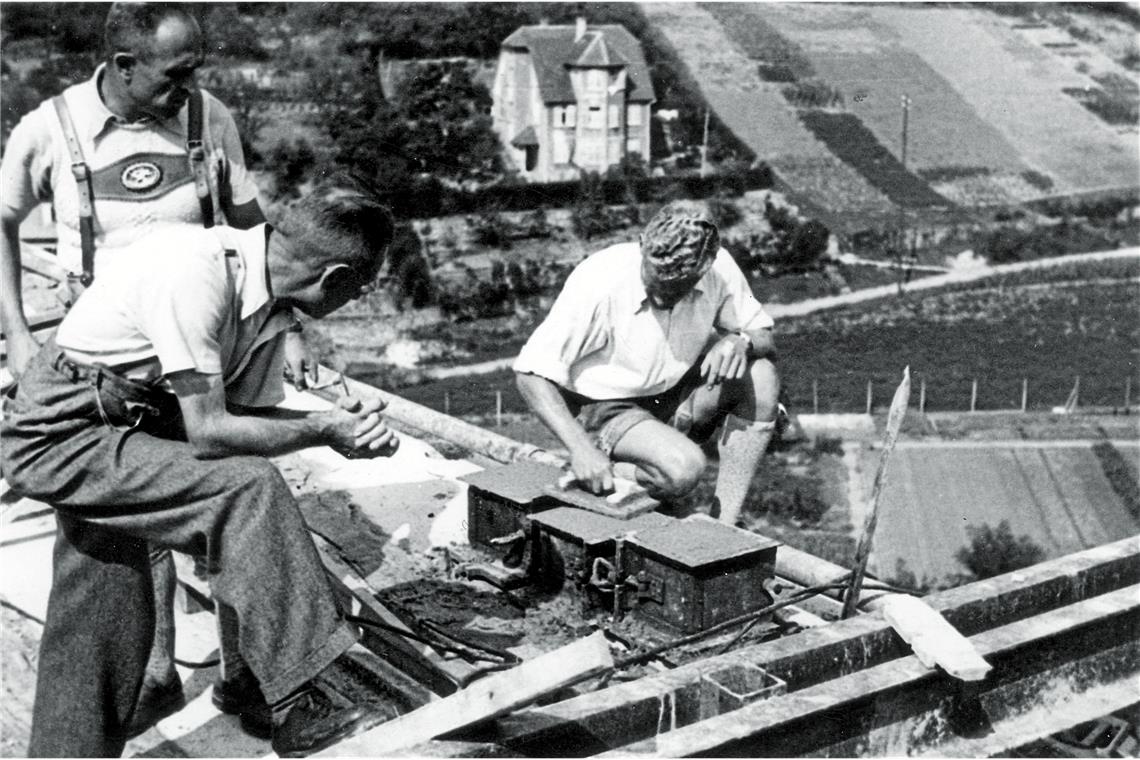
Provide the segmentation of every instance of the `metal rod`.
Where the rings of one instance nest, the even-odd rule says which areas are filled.
[[[873,389],[872,381],[868,379],[866,398],[866,414],[869,415],[872,413]]]
[[[845,595],[841,617],[848,618],[855,612],[877,523],[879,505],[883,488],[886,482],[887,463],[894,448],[908,404],[910,392],[910,375],[909,366],[904,369],[903,378],[895,392],[889,411],[884,440],[883,451],[880,458],[873,485],[868,516],[864,524],[856,550],[854,567],[848,591]]]
[[[813,397],[813,413],[817,415],[819,414],[818,380],[813,379],[812,387]]]
[[[975,413],[976,409],[976,405],[978,389],[978,382],[975,377],[972,382],[971,398],[970,405],[970,411]]]
[[[1021,410],[1023,413],[1027,411],[1028,385],[1028,381],[1027,378],[1023,378],[1022,388],[1021,405]]]

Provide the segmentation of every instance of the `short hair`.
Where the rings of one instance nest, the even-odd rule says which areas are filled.
[[[150,53],[152,40],[158,29],[167,18],[176,17],[182,18],[197,24],[196,18],[177,3],[147,2],[114,2],[106,17],[104,28],[104,38],[105,56],[109,58],[119,52],[128,52],[144,58]]]
[[[704,204],[690,201],[675,201],[666,205],[653,216],[646,226],[642,238],[642,256],[653,268],[658,278],[664,280],[684,279],[704,268],[707,262],[714,259],[720,246],[719,233],[716,225]]]
[[[382,269],[386,249],[393,239],[395,224],[392,216],[373,184],[353,173],[337,173],[318,183],[312,191],[290,205],[281,215],[281,222],[275,226],[290,242],[290,257],[319,265],[348,264],[364,276],[374,279]]]

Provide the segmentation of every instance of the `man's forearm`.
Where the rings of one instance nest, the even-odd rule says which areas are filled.
[[[191,440],[198,455],[205,458],[241,455],[275,456],[315,446],[326,445],[331,442],[326,417],[323,413],[311,412],[297,414],[277,409],[246,409],[240,414],[229,414],[211,421],[197,435],[191,434]]]
[[[741,333],[749,338],[748,357],[752,359],[767,358],[773,361],[776,357],[776,348],[771,328],[759,328],[757,329],[741,331]]]
[[[544,377],[519,372],[516,376],[517,385],[526,403],[539,418],[571,452],[575,451],[583,447],[592,447],[593,443],[584,429],[571,414],[556,385]]]
[[[3,229],[0,233],[0,322],[5,336],[10,337],[14,335],[31,335],[23,308],[21,270],[18,231],[19,223],[6,218],[0,225]]]

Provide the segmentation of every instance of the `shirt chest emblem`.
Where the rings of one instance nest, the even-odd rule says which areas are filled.
[[[139,153],[122,157],[113,163],[92,172],[92,190],[96,200],[110,200],[132,202],[147,202],[163,196],[180,187],[192,183],[193,179],[186,154]]]
[[[142,193],[153,189],[161,183],[163,176],[162,168],[152,161],[140,161],[127,165],[120,174],[120,182],[127,191]]]

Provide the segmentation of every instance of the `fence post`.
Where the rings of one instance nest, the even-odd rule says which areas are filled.
[[[869,415],[872,413],[873,389],[872,380],[868,380],[866,398],[866,414]]]
[[[450,395],[449,391],[445,391],[444,396],[444,414],[450,415]]]
[[[496,423],[497,427],[502,427],[502,391],[496,390]]]
[[[813,413],[818,416],[819,413],[818,386],[818,380],[813,379],[812,385],[813,399]]]
[[[1027,411],[1027,394],[1028,382],[1027,378],[1023,378],[1022,388],[1021,405],[1021,412],[1024,413]]]
[[[978,382],[975,377],[972,382],[972,386],[970,406],[970,412],[976,412],[976,405],[978,386]]]
[[[919,410],[921,414],[925,414],[926,388],[926,384],[925,377],[922,377],[920,385],[920,389]]]
[[[1129,375],[1126,379],[1124,397],[1124,407],[1126,411],[1129,409],[1130,405],[1131,377]]]

